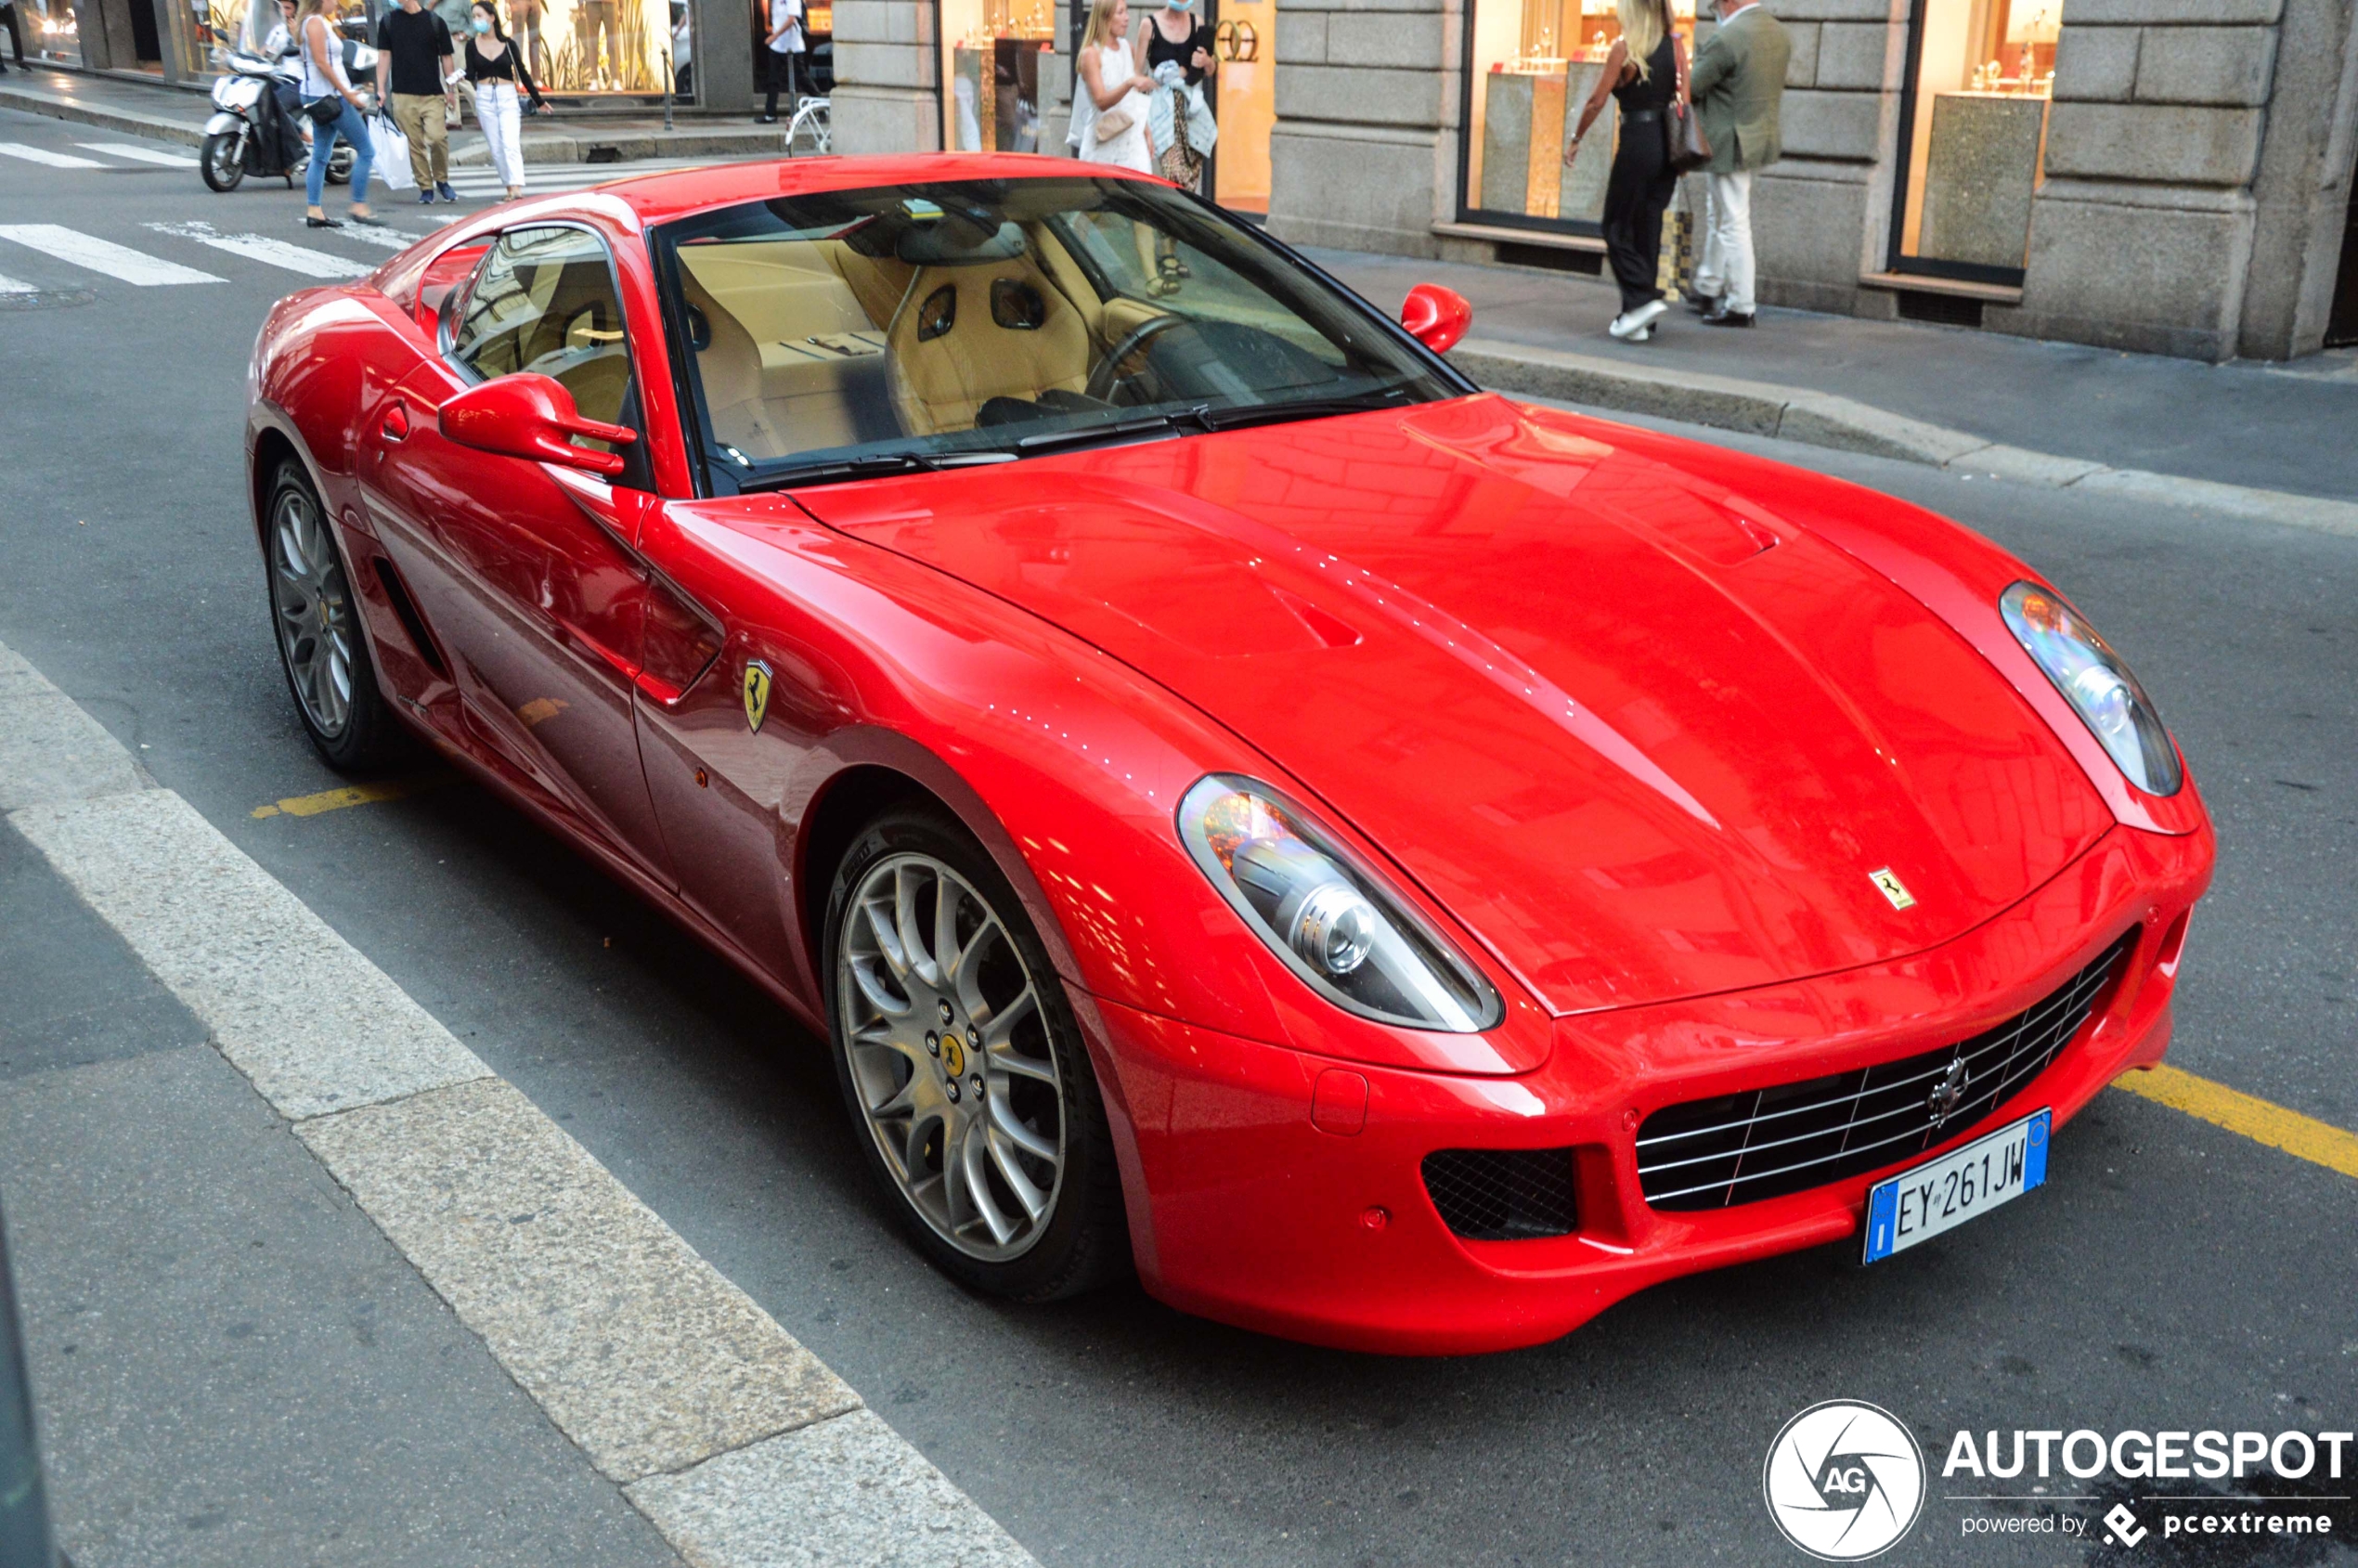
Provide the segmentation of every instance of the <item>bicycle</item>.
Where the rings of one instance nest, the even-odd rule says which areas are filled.
[[[831,151],[832,141],[830,98],[823,97],[804,97],[797,108],[786,128],[785,149],[788,156],[799,154],[824,155]],[[801,145],[807,136],[810,144],[807,148]]]

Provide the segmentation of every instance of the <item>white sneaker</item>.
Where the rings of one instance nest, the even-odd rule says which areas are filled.
[[[1640,341],[1651,334],[1649,329],[1668,311],[1668,305],[1663,300],[1657,299],[1617,317],[1607,329],[1613,338],[1630,341]]]

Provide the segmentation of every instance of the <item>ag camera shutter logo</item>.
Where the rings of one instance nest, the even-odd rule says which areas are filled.
[[[1913,1527],[1924,1497],[1927,1475],[1920,1448],[1908,1429],[1882,1408],[1856,1401],[1833,1400],[1811,1406],[1790,1419],[1773,1440],[1764,1469],[1763,1491],[1772,1521],[1794,1546],[1822,1562],[1857,1562],[1878,1555],[1901,1539]]]

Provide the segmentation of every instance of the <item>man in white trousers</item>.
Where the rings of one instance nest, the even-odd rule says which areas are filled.
[[[1756,317],[1756,267],[1751,214],[1754,173],[1781,159],[1780,110],[1791,45],[1781,24],[1756,0],[1717,0],[1718,27],[1696,52],[1691,87],[1700,123],[1711,145],[1706,229],[1702,260],[1694,278],[1695,302],[1707,326],[1753,328]]]

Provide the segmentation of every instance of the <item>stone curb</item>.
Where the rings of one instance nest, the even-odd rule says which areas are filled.
[[[2019,448],[1898,414],[1831,394],[1703,373],[1634,365],[1558,350],[1494,340],[1468,339],[1447,357],[1479,383],[1500,390],[1797,442],[2043,486],[2101,492],[2177,507],[2198,507],[2242,518],[2358,538],[2358,504],[2134,470]]]
[[[547,1417],[694,1568],[761,1568],[792,1562],[862,1568],[943,1563],[1038,1568],[1025,1549],[745,1293],[718,1271],[582,1147],[172,790],[159,787],[115,738],[26,661],[0,643],[0,812],[204,1024],[218,1048]]]
[[[0,81],[0,107],[196,148],[202,146],[204,116],[189,122],[160,114],[121,110],[82,101],[75,97],[6,81]]]

